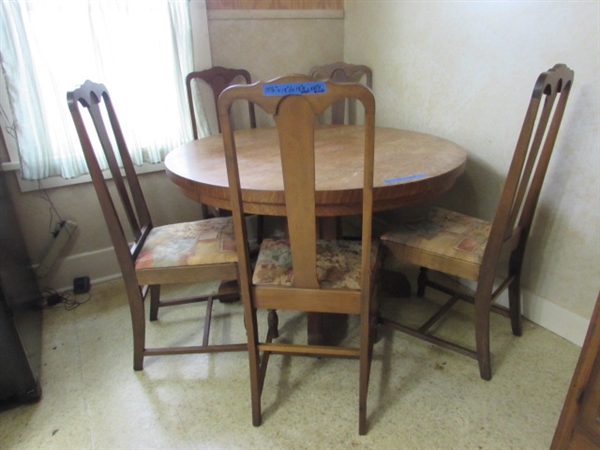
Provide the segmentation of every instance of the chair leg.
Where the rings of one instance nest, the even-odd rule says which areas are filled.
[[[359,384],[359,435],[365,435],[368,429],[367,422],[367,405],[368,389],[370,374],[371,359],[373,343],[373,327],[374,321],[367,317],[361,321],[360,353]]]
[[[211,295],[207,301],[206,307],[205,318],[203,338],[202,346],[208,346],[209,343],[210,329],[212,317],[213,299]]]
[[[512,331],[515,336],[522,336],[522,322],[521,305],[520,282],[520,277],[516,277],[513,281],[508,287],[509,303],[510,314]]]
[[[250,370],[251,394],[252,416],[252,420],[253,426],[257,427],[261,425],[262,421],[261,404],[261,392],[259,376],[260,369],[259,356],[258,350],[256,346],[249,345],[248,352],[249,352]]]
[[[428,269],[424,267],[421,267],[420,270],[417,281],[417,295],[419,298],[423,297],[425,293],[425,289],[428,281]]]
[[[481,378],[485,380],[491,380],[491,364],[490,357],[489,334],[490,313],[489,298],[479,293],[477,293],[474,300],[475,314],[475,330],[477,357]]]
[[[150,288],[150,313],[149,317],[150,321],[156,321],[159,307],[160,299],[160,285],[151,285]]]
[[[359,395],[359,435],[367,435],[367,421],[366,406],[367,408],[366,401],[367,393],[365,392],[368,387],[369,386],[363,387],[364,381],[362,380],[363,376],[361,373],[361,378],[360,383],[361,385]]]
[[[521,306],[520,280],[522,261],[522,252],[516,252],[511,255],[509,266],[510,273],[516,274],[514,278],[508,287],[509,305],[511,324],[513,334],[517,336],[522,336],[522,321]]]
[[[258,337],[258,327],[257,323],[256,310],[250,303],[249,299],[243,299],[244,305],[244,321],[248,343],[248,351],[250,375],[251,398],[252,420],[253,426],[257,427],[261,425],[262,421],[261,402],[261,394],[264,374],[261,377],[261,362],[258,347],[259,340]],[[241,295],[244,296],[243,290]]]
[[[126,287],[129,303],[132,323],[133,339],[133,365],[135,371],[143,370],[143,362],[145,346],[145,318],[143,298],[139,286],[132,284]]]

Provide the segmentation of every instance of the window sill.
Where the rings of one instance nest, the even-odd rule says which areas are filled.
[[[67,179],[57,176],[51,177],[41,180],[39,180],[44,189],[48,189],[72,186],[79,184],[89,183],[92,181],[90,175],[88,174],[71,179]],[[19,173],[16,174],[21,193],[37,191],[41,189],[40,182],[37,180],[25,180],[21,178]],[[138,175],[154,172],[164,171],[166,169],[163,162],[156,164],[144,164],[141,166],[136,166],[136,171]],[[11,162],[2,164],[2,171],[19,171],[20,168],[19,163]]]

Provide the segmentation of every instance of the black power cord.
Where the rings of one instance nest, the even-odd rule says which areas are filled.
[[[85,292],[86,296],[82,299],[81,294],[77,294],[72,290],[68,290],[62,293],[52,289],[46,289],[42,294],[42,306],[53,307],[59,304],[63,304],[65,310],[72,310],[83,304],[88,302],[92,297],[91,292]]]

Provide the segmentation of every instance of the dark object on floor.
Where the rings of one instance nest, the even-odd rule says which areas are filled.
[[[411,288],[409,280],[403,273],[383,269],[381,272],[381,288],[387,295],[400,298],[407,298],[411,296]]]
[[[73,286],[73,290],[74,294],[79,294],[86,293],[90,291],[90,281],[89,277],[85,276],[86,277],[79,277],[74,279]]]

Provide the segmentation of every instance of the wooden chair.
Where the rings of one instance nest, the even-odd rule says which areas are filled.
[[[309,74],[311,77],[319,79],[328,79],[335,82],[350,82],[357,81],[362,77],[366,77],[366,86],[372,89],[372,70],[368,67],[364,65],[356,65],[343,62],[337,62],[320,66],[316,66],[310,69]],[[331,110],[331,124],[343,124],[355,121],[355,113],[352,102],[344,100],[333,103]],[[346,112],[347,111],[348,121],[345,120]]]
[[[317,82],[306,76],[288,76],[248,86],[231,86],[220,95],[219,104],[232,204],[236,239],[246,239],[243,198],[247,194],[242,191],[244,173],[240,182],[235,137],[229,114],[231,105],[237,100],[250,100],[274,117],[278,130],[289,234],[289,239],[265,239],[262,243],[255,269],[252,275],[247,246],[238,246],[240,289],[245,309],[251,373],[251,389],[253,425],[261,425],[261,394],[268,361],[271,354],[348,357],[360,359],[359,382],[359,433],[366,433],[366,404],[376,310],[374,289],[378,266],[378,245],[371,241],[373,193],[374,131],[375,102],[371,90],[359,84],[342,85],[330,82]],[[334,102],[347,97],[355,98],[364,105],[366,121],[364,143],[364,167],[362,241],[333,241],[317,240],[316,191],[315,145],[314,136],[317,116]],[[358,348],[277,343],[272,340],[278,336],[276,316],[272,312],[277,309],[323,313],[355,314],[360,316],[360,343]],[[272,310],[266,343],[259,343],[256,309]],[[318,94],[311,94],[309,86],[316,87]]]
[[[211,88],[213,94],[215,109],[217,104],[219,96],[224,89],[231,85],[236,81],[238,82],[242,81],[246,84],[251,84],[251,77],[248,71],[243,69],[233,69],[216,66],[209,69],[189,73],[186,77],[186,87],[188,103],[192,125],[193,134],[194,140],[199,138],[195,107],[195,98],[192,87],[194,80],[201,80]],[[248,108],[249,119],[251,128],[256,128],[256,122],[254,105],[249,102]],[[218,133],[221,133],[221,127],[219,118],[217,114]]]
[[[223,90],[234,83],[243,81],[246,85],[251,83],[251,76],[247,70],[226,68],[220,66],[216,66],[209,69],[189,73],[186,77],[186,89],[194,139],[198,139],[199,137],[196,119],[194,95],[192,87],[194,81],[201,80],[211,88],[213,94],[215,110],[219,96]],[[219,217],[230,214],[228,212],[215,208],[210,208],[203,204],[202,207],[203,217],[207,218],[212,216]],[[250,128],[256,128],[256,120],[254,103],[248,102],[248,116]],[[262,237],[264,226],[264,217],[257,215],[257,240],[259,244]],[[217,120],[218,132],[221,133],[221,128],[220,119],[217,113]]]
[[[490,222],[440,208],[431,209],[421,221],[410,222],[381,236],[382,243],[395,258],[422,267],[418,280],[418,296],[423,296],[425,287],[429,286],[451,295],[449,301],[420,328],[410,328],[390,318],[383,318],[383,323],[396,329],[478,360],[481,378],[491,380],[489,337],[490,312],[494,311],[510,317],[513,333],[518,336],[522,333],[521,318],[520,279],[525,250],[539,196],[573,81],[573,71],[563,64],[558,64],[540,75],[535,85],[494,219]],[[475,350],[461,346],[435,336],[432,327],[460,298],[474,303]],[[474,294],[456,291],[428,279],[427,269],[478,282]],[[509,309],[493,302],[508,287]],[[506,269],[498,270],[502,254],[510,254]],[[504,273],[508,274],[496,289],[496,277]]]
[[[336,62],[334,63],[312,67],[308,74],[315,79],[328,79],[332,81],[340,83],[347,82],[358,82],[365,78],[365,85],[372,89],[372,70],[368,67],[364,65],[356,65],[343,62]],[[354,99],[344,99],[334,103],[330,109],[330,122],[326,118],[321,120],[334,124],[355,124],[358,122],[357,117],[356,105]],[[337,234],[342,236],[344,227],[342,217],[330,218],[332,222],[328,228],[335,229]]]
[[[231,244],[234,238],[231,217],[226,217],[154,227],[108,91],[103,85],[94,83],[88,80],[83,85],[67,94],[67,99],[90,173],[110,235],[122,274],[128,298],[132,320],[134,349],[134,370],[143,370],[143,357],[155,355],[239,351],[247,350],[247,344],[209,345],[209,338],[212,304],[215,298],[226,300],[240,296],[238,291],[192,298],[164,301],[160,299],[160,285],[165,284],[196,283],[218,280],[235,280],[237,276],[237,255]],[[156,321],[159,307],[203,301],[207,303],[205,319],[203,342],[200,346],[158,348],[145,348],[145,326],[144,299],[150,290],[150,320]],[[101,153],[106,157],[116,192],[112,192],[103,174],[98,158]],[[98,138],[89,133],[80,110],[80,106],[88,110]],[[119,212],[121,207],[127,220],[121,220]],[[118,157],[122,162],[124,177],[119,167]],[[95,149],[98,141],[101,148]]]

